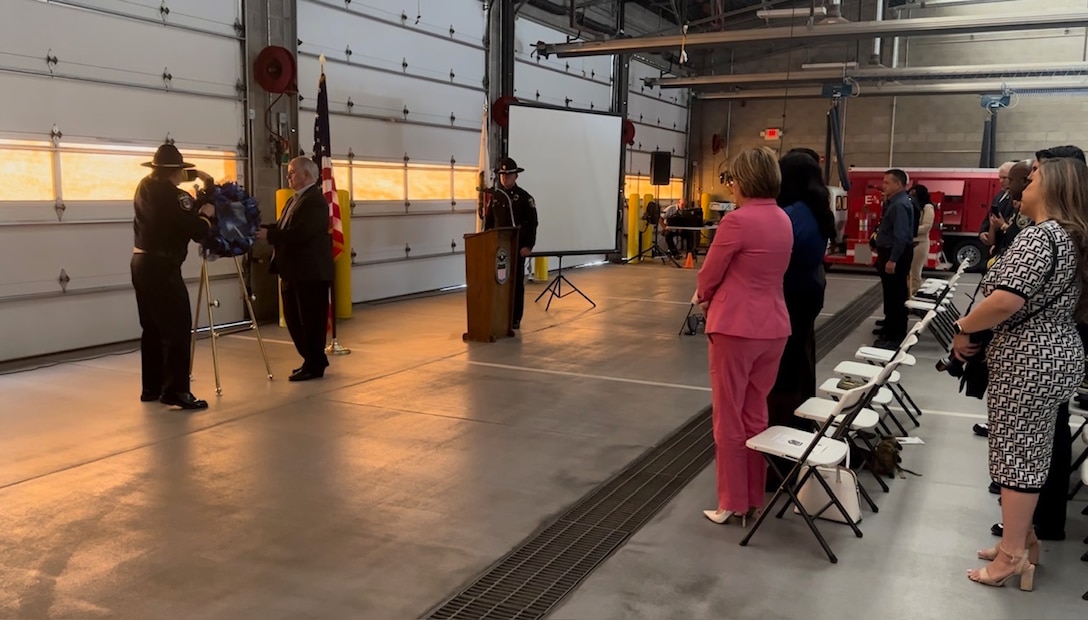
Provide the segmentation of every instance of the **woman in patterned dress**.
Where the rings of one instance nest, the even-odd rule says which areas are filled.
[[[989,432],[989,470],[992,478],[1001,488],[1004,533],[997,547],[979,551],[978,556],[991,562],[983,569],[967,571],[970,579],[981,584],[1003,586],[1012,576],[1019,576],[1021,590],[1032,590],[1035,565],[1038,561],[1038,542],[1032,530],[1032,517],[1040,491],[1047,479],[1058,407],[1071,398],[1084,373],[1084,355],[1073,317],[1085,315],[1086,303],[1082,296],[1088,264],[1088,166],[1074,158],[1041,161],[1023,194],[1021,212],[1037,224],[1020,232],[983,279],[982,292],[986,297],[958,322],[953,347],[957,356],[964,359],[978,350],[971,342],[970,333],[993,329],[993,339],[986,350],[989,378],[987,397]]]

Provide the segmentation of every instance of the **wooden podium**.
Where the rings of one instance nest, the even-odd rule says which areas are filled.
[[[501,338],[514,336],[512,325],[514,285],[516,277],[525,277],[515,272],[517,264],[516,248],[517,228],[497,228],[464,236],[467,292],[467,332],[463,334],[463,341],[493,342]]]

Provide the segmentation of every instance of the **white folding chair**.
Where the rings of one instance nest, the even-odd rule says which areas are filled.
[[[759,452],[778,476],[781,483],[753,526],[741,542],[741,546],[746,546],[784,493],[789,497],[776,516],[780,520],[789,506],[794,504],[832,563],[837,563],[837,558],[816,525],[812,516],[801,503],[796,494],[810,477],[816,480],[830,499],[828,507],[838,510],[858,538],[863,534],[822,476],[818,474],[818,467],[837,466],[845,462],[849,454],[848,442],[834,436],[827,436],[827,431],[837,422],[840,427],[848,429],[864,408],[864,404],[879,388],[879,382],[886,380],[899,361],[894,360],[884,368],[882,373],[866,384],[844,392],[817,432],[808,432],[784,426],[771,427],[748,440],[745,445],[750,449]],[[785,476],[778,468],[773,457],[784,458],[795,463]],[[805,466],[809,467],[803,475],[798,476]]]

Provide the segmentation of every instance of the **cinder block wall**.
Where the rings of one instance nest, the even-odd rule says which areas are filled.
[[[984,123],[988,116],[976,95],[922,95],[903,97],[855,97],[843,102],[845,163],[849,166],[875,166],[978,167]],[[694,193],[709,192],[718,199],[726,196],[717,176],[727,158],[747,147],[768,146],[781,152],[803,145],[824,153],[828,100],[811,99],[694,102],[692,149],[697,160]],[[1088,34],[1084,28],[1060,30],[900,39],[897,66],[939,66],[1073,62],[1087,60]],[[1060,144],[1077,144],[1088,149],[1088,95],[1033,95],[1014,98],[1014,106],[998,113],[997,159],[1005,160],[1029,157],[1039,148]],[[858,61],[860,67],[868,66],[874,43],[872,39],[762,55],[726,50],[714,51],[716,72],[732,73],[801,72],[802,63]],[[1085,0],[1018,0],[914,12],[910,17],[999,14],[1028,14],[1042,11],[1085,10]],[[868,21],[875,16],[875,0],[846,0],[843,13],[852,21]],[[716,133],[725,138],[728,151],[714,155],[711,151],[711,136]],[[765,141],[759,133],[770,126],[784,129],[781,141]],[[881,64],[892,67],[892,39],[882,41]]]

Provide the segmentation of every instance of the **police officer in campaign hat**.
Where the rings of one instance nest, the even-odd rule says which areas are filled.
[[[512,329],[519,329],[524,310],[525,278],[524,274],[526,259],[531,253],[536,241],[538,222],[536,206],[533,197],[517,184],[518,175],[525,170],[520,168],[512,158],[502,158],[496,171],[500,181],[495,197],[491,201],[485,214],[484,229],[489,230],[494,228],[511,227],[518,227],[518,254],[514,270],[515,278],[515,291],[513,320]]]
[[[198,178],[209,188],[214,179],[185,161],[177,148],[171,144],[163,144],[156,152],[152,161],[142,164],[153,171],[138,184],[134,199],[135,214],[134,225],[135,242],[131,264],[131,272],[141,327],[142,387],[141,402],[156,401],[185,409],[205,409],[209,404],[190,393],[190,345],[192,317],[188,291],[181,272],[190,240],[198,241],[206,236],[213,226],[214,206],[197,202],[177,185]]]

